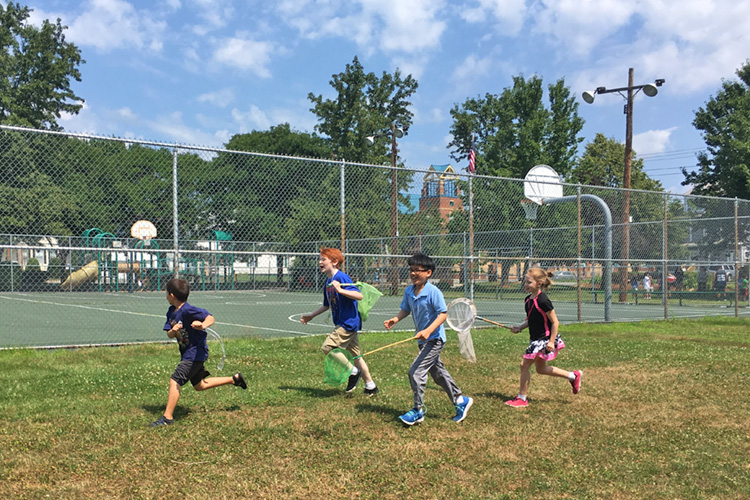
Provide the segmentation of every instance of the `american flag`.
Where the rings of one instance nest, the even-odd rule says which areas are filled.
[[[469,154],[469,162],[468,169],[469,173],[475,173],[475,148],[473,143]]]

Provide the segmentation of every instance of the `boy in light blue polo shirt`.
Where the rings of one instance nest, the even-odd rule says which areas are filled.
[[[443,294],[438,288],[428,281],[435,269],[434,260],[424,254],[418,252],[408,259],[411,280],[413,284],[406,288],[398,314],[384,322],[385,328],[390,330],[395,324],[411,314],[414,320],[420,352],[413,362],[409,371],[409,379],[414,395],[414,407],[398,418],[405,424],[410,426],[423,421],[425,412],[423,401],[425,387],[428,373],[437,384],[443,388],[457,410],[453,420],[460,423],[466,416],[474,400],[463,395],[440,359],[440,354],[446,341],[445,330],[443,324],[447,316],[447,308]]]

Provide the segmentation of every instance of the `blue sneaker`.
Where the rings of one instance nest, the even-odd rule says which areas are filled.
[[[458,423],[465,419],[473,403],[473,398],[462,396],[462,401],[455,404],[456,410],[456,414],[453,420]]]
[[[416,410],[418,409],[411,409],[406,413],[397,417],[406,425],[411,426],[418,423],[423,422],[425,413],[424,409]]]

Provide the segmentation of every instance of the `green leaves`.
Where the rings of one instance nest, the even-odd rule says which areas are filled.
[[[6,7],[0,6],[0,123],[12,124],[37,128],[60,129],[56,121],[64,113],[77,114],[82,107],[83,100],[71,90],[71,79],[81,81],[79,65],[85,62],[76,46],[65,41],[63,31],[67,28],[61,24],[59,19],[54,24],[45,19],[40,29],[27,23],[30,9],[10,2]]]
[[[737,70],[739,81],[724,81],[721,90],[696,112],[693,124],[702,134],[707,146],[707,152],[698,153],[697,170],[689,172],[683,167],[684,180],[683,185],[694,184],[694,194],[750,199],[750,60]]]

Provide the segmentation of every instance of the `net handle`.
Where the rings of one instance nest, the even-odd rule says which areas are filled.
[[[459,298],[453,300],[448,306],[448,310],[455,304],[462,302],[470,305],[473,312],[473,319],[470,325],[466,329],[470,329],[473,325],[474,321],[478,319],[491,324],[510,330],[512,327],[503,324],[492,320],[487,319],[476,314],[476,309],[475,305],[471,299],[465,298]],[[449,321],[449,325],[453,330],[459,331],[452,327]]]
[[[373,350],[363,354],[357,357],[363,357],[385,349],[388,348],[407,342],[415,339],[417,337],[411,337],[404,339]]]
[[[478,316],[476,316],[476,319],[478,319],[497,326],[508,329],[510,330],[512,327],[502,324],[501,323]]]

